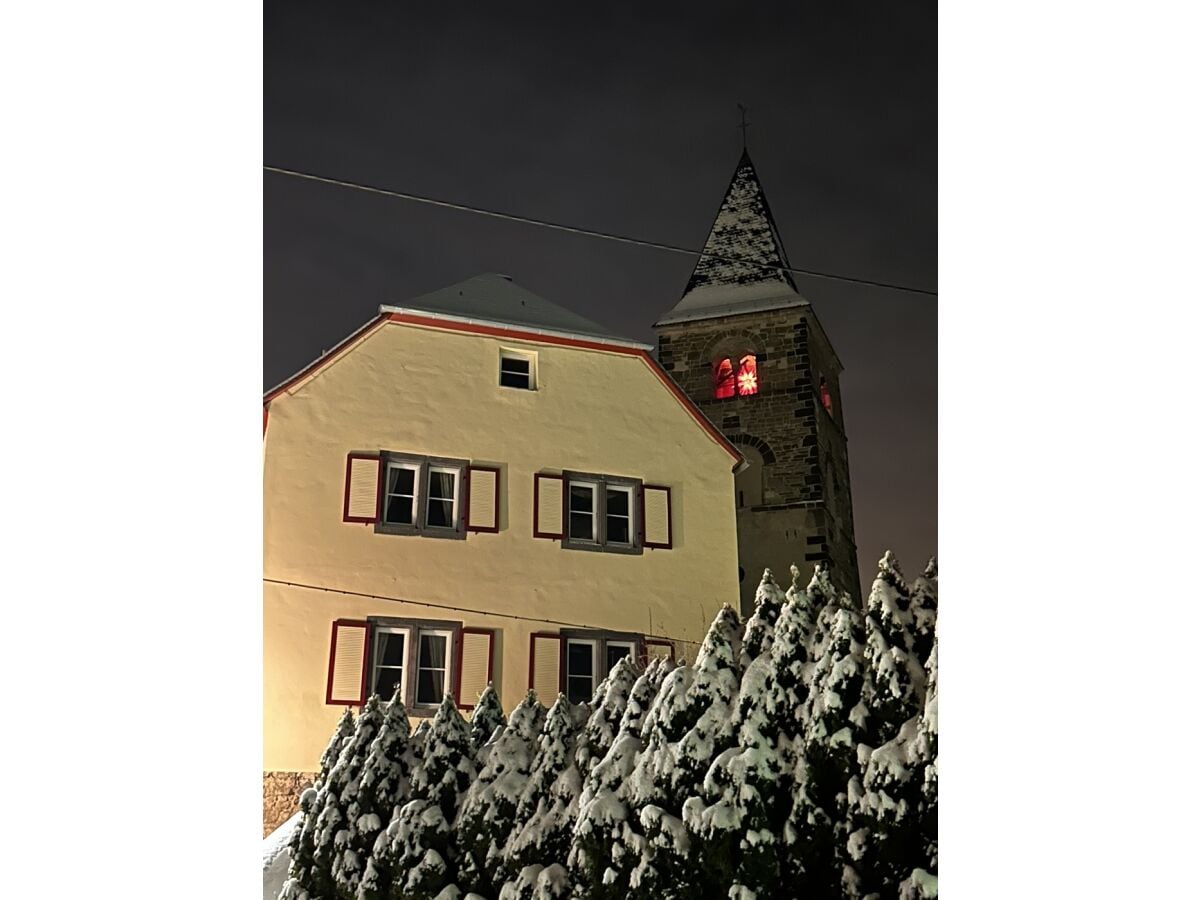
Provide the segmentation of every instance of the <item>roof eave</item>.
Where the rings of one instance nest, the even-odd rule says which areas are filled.
[[[612,345],[618,347],[650,351],[654,346],[647,344],[602,334],[546,328],[485,318],[462,316],[432,311],[415,307],[381,305],[379,309],[381,315],[397,314],[418,316],[424,318],[462,324],[478,325],[527,334],[544,335],[548,337],[564,338]]]

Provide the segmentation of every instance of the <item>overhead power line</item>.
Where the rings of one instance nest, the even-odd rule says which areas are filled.
[[[608,627],[594,624],[573,622],[457,606],[363,592],[350,591],[324,586],[263,577],[262,582],[304,589],[334,593],[342,595],[400,603],[442,610],[523,621],[543,625],[554,625],[562,627],[598,630],[612,630]],[[666,635],[647,634],[646,637],[652,639],[663,639],[675,642],[699,646],[703,642]]]
[[[704,256],[725,262],[757,266],[761,268],[813,277],[936,297],[938,292],[893,283],[800,268],[771,264],[739,257],[734,257],[601,231],[544,220],[397,191],[272,166],[264,165],[264,170],[273,173],[419,203],[575,234],[692,256]]]

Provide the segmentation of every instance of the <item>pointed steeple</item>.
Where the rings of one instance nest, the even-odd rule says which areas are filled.
[[[748,152],[744,150],[683,296],[673,309],[660,319],[660,323],[736,313],[748,303],[755,309],[762,309],[764,301],[773,298],[782,306],[804,303],[787,268],[789,263],[766,197]]]

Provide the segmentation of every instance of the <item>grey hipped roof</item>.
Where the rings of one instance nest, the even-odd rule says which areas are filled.
[[[407,311],[417,313],[423,312],[465,320],[513,326],[571,336],[580,336],[644,348],[648,345],[629,340],[580,315],[532,293],[505,275],[487,273],[406,301],[398,305],[380,307],[383,312]]]
[[[807,304],[797,291],[788,267],[786,254],[762,187],[748,153],[744,150],[688,284],[680,301],[655,324],[663,324]]]

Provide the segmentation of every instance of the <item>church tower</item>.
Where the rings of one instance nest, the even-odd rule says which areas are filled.
[[[750,466],[735,477],[742,612],[749,613],[763,568],[771,568],[782,585],[788,584],[787,566],[794,562],[806,573],[816,561],[828,560],[834,584],[861,600],[852,510],[847,443],[838,383],[842,366],[810,304],[797,291],[774,220],[749,154],[744,150],[695,269],[679,302],[655,323],[660,363],[707,416],[745,454]]]

